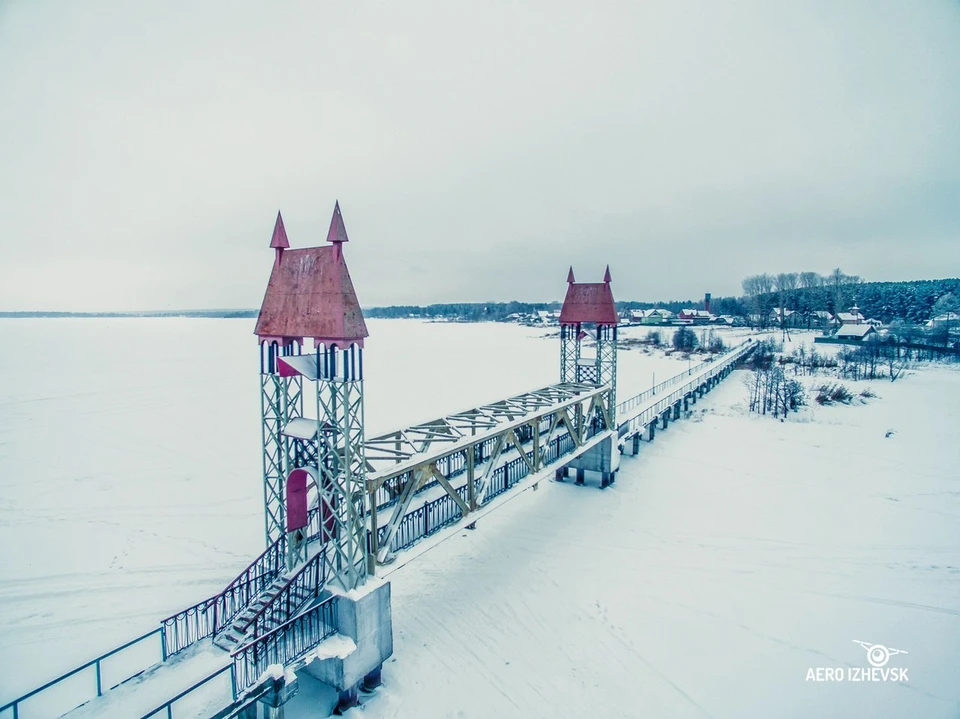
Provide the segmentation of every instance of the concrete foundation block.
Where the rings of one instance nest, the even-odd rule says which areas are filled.
[[[603,481],[606,474],[606,482],[610,484],[610,476],[619,469],[621,454],[619,450],[619,438],[615,431],[608,431],[605,437],[577,458],[571,460],[567,467],[576,470],[577,484],[584,484],[587,471],[600,474],[601,486],[606,486]]]
[[[343,656],[335,656],[315,660],[306,666],[304,671],[342,693],[356,690],[362,681],[381,668],[383,663],[393,652],[391,597],[390,583],[371,580],[365,586],[347,593],[339,594],[336,620],[338,633],[353,640],[357,647]]]

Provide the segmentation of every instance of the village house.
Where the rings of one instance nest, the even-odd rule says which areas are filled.
[[[672,312],[659,308],[640,311],[640,317],[638,321],[642,324],[647,325],[657,325],[668,324],[674,316]]]
[[[683,309],[678,313],[677,318],[682,324],[708,324],[711,320],[712,316],[707,310],[689,309]]]
[[[858,325],[863,323],[865,318],[861,313],[858,306],[854,305],[849,312],[843,312],[837,313],[836,318],[841,325]]]
[[[872,334],[877,333],[872,325],[864,323],[859,324],[844,324],[836,331],[835,338],[856,341],[862,341]]]

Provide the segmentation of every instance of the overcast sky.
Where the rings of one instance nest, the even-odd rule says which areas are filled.
[[[763,271],[842,269],[875,281],[960,275],[960,1],[821,0],[565,2],[561,0],[431,2],[173,2],[0,0],[0,309],[137,309],[259,307],[271,265],[270,237],[277,210],[281,208],[292,247],[323,243],[335,198],[339,198],[351,240],[345,252],[363,306],[454,301],[561,299],[570,263],[580,280],[599,281],[609,261],[617,298],[650,300],[739,293],[742,276]]]

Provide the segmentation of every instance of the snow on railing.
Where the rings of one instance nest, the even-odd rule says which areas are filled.
[[[161,623],[164,638],[165,656],[176,654],[199,640],[215,635],[230,624],[283,570],[285,562],[285,537],[280,537],[219,593],[165,619]]]
[[[31,716],[42,717],[59,716],[94,698],[91,692],[85,691],[79,694],[75,690],[71,692],[69,687],[60,687],[62,683],[92,668],[95,679],[96,697],[102,696],[105,692],[143,673],[148,668],[166,658],[163,650],[161,629],[158,628],[103,654],[12,701],[0,707],[0,717],[16,719],[26,719]],[[159,647],[145,655],[149,657],[138,670],[132,670],[129,656],[137,645],[141,645],[156,635],[160,635]],[[104,661],[122,654],[127,658],[123,663],[124,671],[118,676],[105,681]],[[63,692],[52,696],[50,692],[56,688],[61,688]],[[133,664],[140,666],[134,659]]]
[[[271,665],[286,666],[299,659],[337,631],[336,622],[337,597],[332,597],[241,647],[231,654],[235,691],[238,696],[259,682]]]

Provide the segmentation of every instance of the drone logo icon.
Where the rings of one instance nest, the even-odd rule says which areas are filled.
[[[852,640],[866,649],[867,653],[867,659],[871,666],[879,668],[885,666],[889,660],[891,656],[898,654],[905,654],[910,653],[905,650],[890,648],[880,644],[872,644],[858,640]]]

